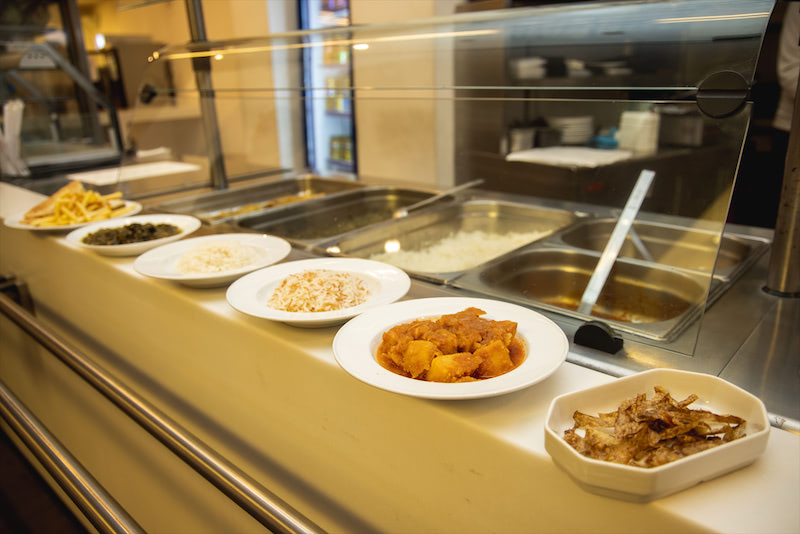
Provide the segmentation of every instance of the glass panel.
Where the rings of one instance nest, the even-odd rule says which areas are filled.
[[[292,32],[262,38],[167,47],[154,56],[132,127],[138,148],[168,152],[173,160],[201,165],[200,181],[209,186],[218,159],[227,179],[286,172],[291,176],[321,170],[307,154],[316,141],[304,138],[304,113],[312,104],[352,114],[356,131],[350,153],[364,184],[389,183],[439,189],[477,179],[484,183],[460,198],[471,201],[444,218],[423,211],[404,220],[303,244],[322,253],[369,256],[379,253],[391,263],[391,253],[424,252],[448,236],[493,239],[518,227],[537,234],[510,251],[456,271],[430,274],[433,268],[408,268],[414,276],[529,306],[553,316],[570,334],[588,320],[602,320],[628,342],[693,356],[704,313],[764,248],[764,243],[721,235],[751,110],[747,97],[764,33],[774,1],[700,0],[691,2],[610,2],[474,13],[403,23]],[[647,169],[656,175],[640,204],[630,214],[631,223],[592,313],[579,312],[582,295],[624,212],[640,175]],[[325,71],[333,51],[346,52],[353,74],[334,86],[304,75],[308,70]],[[147,122],[147,117],[165,117],[176,110],[187,110],[191,125],[174,121]],[[573,215],[551,219],[541,212]],[[237,221],[247,229],[247,217]]]
[[[336,42],[346,40],[348,33],[331,40],[335,42],[304,49],[303,56],[303,83],[305,87],[327,87],[324,103],[315,98],[306,100],[306,121],[305,134],[308,141],[308,165],[321,175],[338,174],[356,174],[356,166],[353,114],[349,89],[351,85],[351,49],[349,45]],[[306,29],[349,26],[349,0],[302,0],[300,4],[301,16],[301,28]]]
[[[3,174],[22,176],[34,175],[39,176],[118,163],[121,157],[119,125],[115,109],[86,77],[65,59],[64,55],[47,43],[19,42],[0,42],[1,57],[2,101],[4,105],[4,133],[8,136],[18,134],[20,163],[15,172],[6,170]]]

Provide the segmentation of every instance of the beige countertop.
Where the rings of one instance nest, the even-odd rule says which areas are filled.
[[[543,425],[549,403],[558,394],[613,381],[614,377],[567,362],[547,379],[524,390],[493,398],[465,401],[429,401],[385,392],[356,381],[337,365],[330,346],[338,328],[302,329],[238,314],[226,303],[225,288],[193,289],[140,276],[133,268],[133,258],[109,258],[71,246],[61,235],[2,228],[0,232],[0,274],[16,276],[28,284],[35,302],[38,318],[326,530],[337,532],[373,531],[396,532],[715,532],[792,533],[800,530],[800,435],[773,428],[766,453],[750,466],[649,504],[634,504],[595,496],[582,490],[552,462],[544,447]],[[259,531],[257,524],[46,353],[33,351],[5,320],[0,320],[4,343],[0,371],[6,383],[148,532]],[[0,183],[0,216],[23,211],[41,196]],[[445,289],[414,282],[406,299],[447,294]]]

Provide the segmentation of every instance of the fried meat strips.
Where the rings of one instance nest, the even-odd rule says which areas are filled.
[[[517,325],[514,321],[494,321],[480,318],[485,312],[473,307],[451,315],[445,315],[437,320],[423,319],[396,326],[384,333],[377,355],[379,363],[391,371],[416,379],[439,382],[465,382],[489,378],[503,374],[518,366],[524,357],[524,349],[520,341],[515,337]]]
[[[617,411],[592,416],[576,411],[573,416],[576,425],[565,432],[564,439],[581,454],[596,459],[643,467],[655,467],[728,442],[745,435],[746,420],[730,415],[718,415],[708,411],[691,409],[687,407],[699,398],[694,394],[681,401],[675,401],[664,388],[656,385],[654,397],[648,401],[644,393],[622,402]]]

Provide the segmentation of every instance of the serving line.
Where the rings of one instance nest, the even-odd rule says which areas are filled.
[[[766,453],[752,466],[645,506],[604,499],[582,491],[554,465],[544,447],[544,422],[549,401],[559,394],[613,381],[613,377],[567,362],[548,379],[525,390],[490,399],[442,402],[416,399],[381,391],[357,381],[338,368],[330,347],[337,327],[309,331],[242,315],[228,306],[222,289],[194,289],[142,277],[133,270],[133,259],[101,257],[69,246],[59,238],[2,228],[0,267],[28,282],[41,317],[84,345],[113,347],[113,358],[89,351],[143,395],[270,489],[328,531],[486,531],[501,525],[516,531],[545,530],[559,524],[578,531],[614,530],[634,532],[657,525],[665,531],[688,531],[795,532],[800,526],[795,505],[800,496],[800,436],[773,428]],[[16,356],[1,360],[2,372],[21,398],[52,419],[71,404],[58,380],[50,380],[21,362]],[[114,443],[103,462],[80,458],[106,487],[120,487],[130,468],[159,481],[164,460],[155,453],[126,455],[122,444]],[[200,531],[212,529],[217,502],[188,485],[179,488],[186,498],[185,509],[173,511],[178,519],[196,513]],[[162,517],[149,516],[139,491],[118,499],[146,529],[157,530]],[[466,294],[414,281],[407,298]],[[81,426],[56,425],[68,442],[84,444]],[[89,426],[99,410],[90,402],[82,407]],[[145,334],[167,324],[169,335]],[[288,260],[308,257],[294,250]],[[64,272],[74,273],[66,286]]]

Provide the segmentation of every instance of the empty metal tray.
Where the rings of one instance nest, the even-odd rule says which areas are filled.
[[[455,281],[453,285],[527,305],[546,309],[585,320],[601,320],[612,324],[617,329],[655,340],[665,340],[673,338],[699,314],[706,299],[709,276],[696,276],[670,269],[617,260],[590,316],[578,313],[577,309],[584,291],[599,259],[599,255],[564,249],[531,247],[498,259],[482,267],[471,270]]]
[[[573,223],[580,215],[570,211],[511,202],[487,200],[473,200],[441,206],[357,231],[335,239],[324,241],[318,244],[319,251],[334,255],[354,256],[382,261],[402,268],[414,277],[442,282],[452,279],[464,271],[544,237]]]
[[[655,263],[709,274],[713,272],[715,277],[724,280],[732,280],[757,259],[768,248],[769,242],[755,237],[725,234],[720,241],[719,234],[712,232],[672,225],[637,221],[633,223],[633,228],[640,238]],[[596,219],[583,221],[560,234],[560,239],[566,244],[574,247],[595,251],[603,250],[616,223],[614,219]],[[631,239],[628,235],[620,253],[621,257],[645,260],[641,253],[634,245]]]
[[[269,209],[301,201],[305,201],[340,192],[360,189],[365,186],[357,182],[324,178],[308,175],[278,180],[258,185],[217,191],[196,196],[167,201],[155,208],[161,211],[193,215],[210,223],[232,222],[239,218]]]
[[[320,198],[267,211],[260,214],[244,217],[237,221],[237,226],[282,237],[296,245],[308,249],[321,240],[329,238],[390,219],[394,211],[400,208],[431,197],[435,193],[427,191],[384,187],[370,187]],[[441,201],[450,201],[453,197],[446,197]]]

